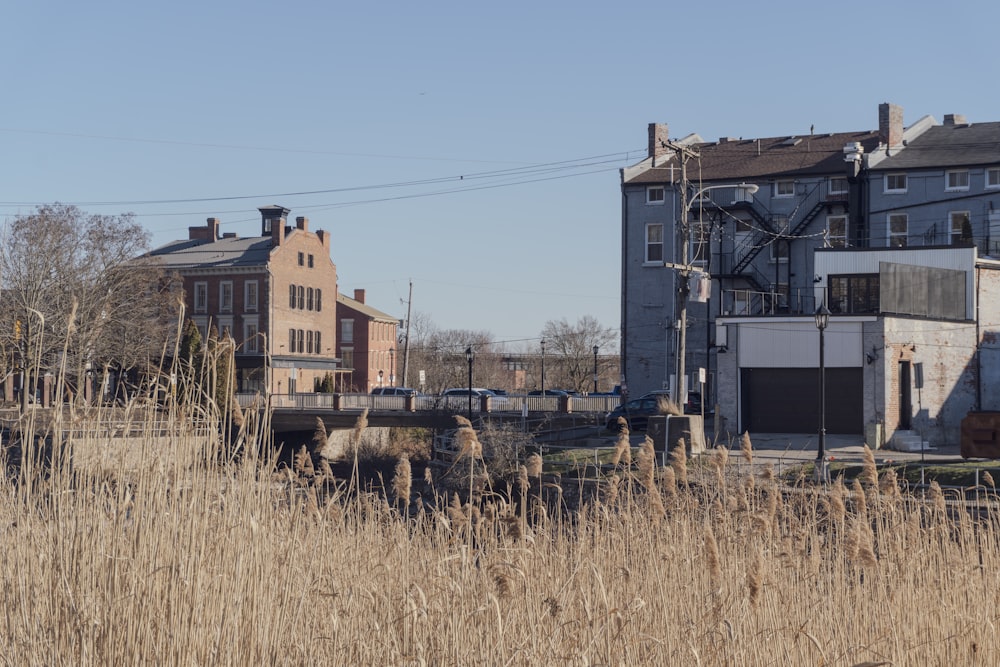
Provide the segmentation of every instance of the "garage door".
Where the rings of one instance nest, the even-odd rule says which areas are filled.
[[[818,433],[819,398],[818,369],[798,368],[755,368],[741,370],[742,430],[763,433]],[[826,393],[826,432],[840,434],[863,434],[862,368],[832,368],[825,371]]]

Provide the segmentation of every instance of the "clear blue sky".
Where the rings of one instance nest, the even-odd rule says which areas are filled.
[[[413,307],[442,328],[488,330],[500,341],[535,341],[547,320],[593,316],[610,329],[619,326],[620,226],[619,168],[643,158],[648,122],[668,122],[673,136],[758,136],[874,129],[880,101],[903,105],[906,125],[927,114],[964,113],[970,122],[1000,121],[1000,94],[994,84],[995,37],[1000,11],[994,3],[912,1],[813,3],[520,2],[171,2],[13,2],[3,8],[4,54],[0,68],[0,217],[8,218],[50,201],[74,203],[90,213],[135,212],[158,246],[217,215],[228,233],[259,234],[257,206],[280,203],[330,233],[342,292],[365,288],[370,305],[402,318],[409,279],[414,282]]]

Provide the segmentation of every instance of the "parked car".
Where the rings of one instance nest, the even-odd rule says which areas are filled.
[[[373,395],[390,396],[409,396],[418,394],[417,390],[412,388],[396,387],[377,387],[372,389],[371,394]]]
[[[645,431],[647,426],[649,417],[658,414],[657,398],[658,394],[653,393],[627,402],[617,407],[607,414],[606,427],[610,430],[619,431],[618,418],[624,416],[630,431]]]
[[[471,390],[474,402],[474,406],[479,404],[474,401],[480,401],[482,396],[487,396],[491,397],[491,405],[493,410],[501,410],[505,409],[507,405],[507,401],[506,397],[496,395],[492,390],[484,388],[472,388]],[[441,395],[450,406],[459,405],[463,400],[467,402],[471,389],[467,388],[450,388],[445,390]]]
[[[685,414],[702,414],[702,396],[700,392],[688,392],[688,398],[684,406],[684,410]],[[704,414],[707,415],[713,414],[714,411],[711,406],[705,406],[704,410]]]
[[[543,391],[541,390],[535,390],[528,392],[528,396],[566,396],[571,395],[567,391],[559,389],[547,389]]]

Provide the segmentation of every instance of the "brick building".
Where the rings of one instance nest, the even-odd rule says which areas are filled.
[[[289,210],[280,206],[261,207],[261,236],[242,238],[232,233],[219,234],[219,219],[209,217],[205,226],[189,228],[189,238],[169,243],[148,253],[167,269],[176,272],[183,280],[186,317],[193,319],[205,337],[212,326],[220,333],[228,330],[237,343],[236,361],[238,390],[277,393],[311,392],[327,373],[336,373],[340,361],[336,354],[337,316],[337,272],[330,253],[330,234],[322,230],[310,232],[307,217],[297,217],[293,227],[286,222]]]
[[[337,391],[354,391],[367,393],[379,386],[397,386],[396,359],[399,320],[366,304],[364,289],[355,289],[353,299],[342,294],[337,295],[337,333],[338,353],[343,362],[343,374],[337,377]]]

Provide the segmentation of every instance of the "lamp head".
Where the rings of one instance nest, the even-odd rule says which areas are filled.
[[[830,312],[826,306],[825,302],[815,311],[815,323],[817,328],[821,331],[825,330],[829,324]]]

